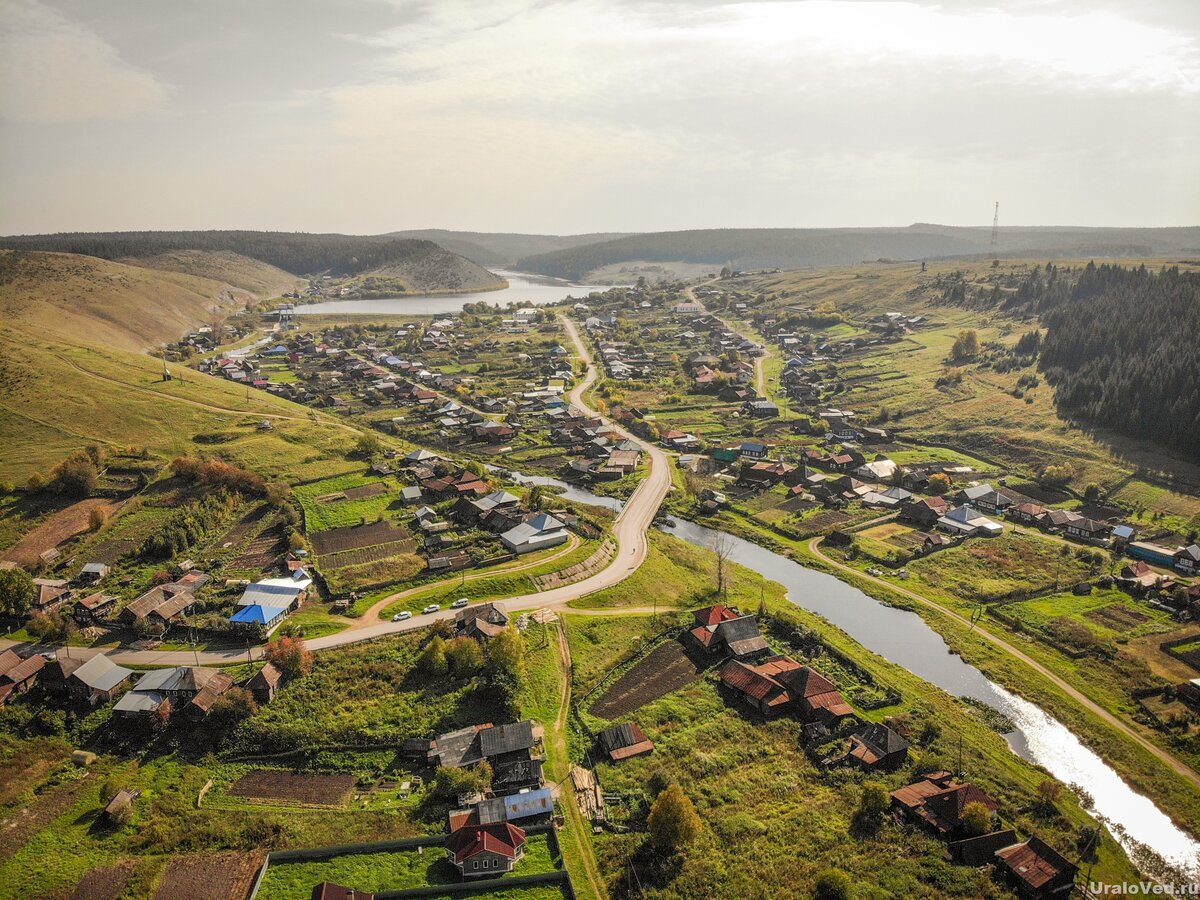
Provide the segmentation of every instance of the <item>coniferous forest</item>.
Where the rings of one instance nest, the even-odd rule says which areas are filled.
[[[1038,366],[1056,390],[1056,403],[1063,414],[1128,435],[1157,441],[1189,459],[1200,458],[1200,275],[1171,268],[1160,271],[1090,263],[1083,269],[1064,271],[1051,265],[1035,269],[1004,301],[1005,307],[1038,315],[1047,329]]]

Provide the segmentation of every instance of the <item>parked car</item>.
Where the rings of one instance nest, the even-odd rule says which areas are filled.
[[[426,614],[436,612],[440,610],[440,604],[430,604],[421,611]]]
[[[462,608],[468,606],[470,602],[469,598],[464,597],[454,601],[451,605],[451,608],[456,609]]]
[[[403,621],[412,618],[412,612],[406,610],[397,613],[392,617],[392,621],[395,622]]]

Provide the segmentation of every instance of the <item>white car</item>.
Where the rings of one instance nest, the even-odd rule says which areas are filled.
[[[436,604],[430,604],[421,611],[426,614],[436,612],[440,610],[440,605]]]
[[[470,602],[469,598],[464,597],[454,601],[451,605],[451,608],[456,609],[462,608],[468,606]]]
[[[412,612],[406,610],[397,613],[392,618],[393,623],[406,620],[412,618]]]

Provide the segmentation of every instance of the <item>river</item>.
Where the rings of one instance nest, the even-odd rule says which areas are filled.
[[[437,315],[459,313],[465,304],[481,302],[500,307],[509,303],[530,302],[537,305],[558,303],[569,297],[582,298],[593,292],[608,290],[609,286],[585,285],[523,273],[496,270],[496,274],[506,278],[509,287],[499,290],[455,294],[415,295],[371,299],[337,300],[295,305],[295,315]]]
[[[1115,771],[1061,723],[1035,705],[987,679],[980,671],[951,652],[942,637],[914,612],[891,607],[833,576],[806,567],[742,538],[723,533],[732,546],[731,560],[785,586],[789,601],[826,618],[871,651],[903,667],[954,696],[973,698],[1004,714],[1016,727],[1005,736],[1014,752],[1046,769],[1064,784],[1081,786],[1093,799],[1093,812],[1107,823],[1119,842],[1136,860],[1140,845],[1148,847],[1174,867],[1195,877],[1200,876],[1200,843],[1174,824],[1151,800],[1130,788]],[[570,489],[563,494],[571,500],[615,509],[620,503],[553,478],[517,476],[519,480]],[[718,532],[682,519],[667,531],[695,545],[710,546]]]

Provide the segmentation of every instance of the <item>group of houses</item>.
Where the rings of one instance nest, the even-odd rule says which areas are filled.
[[[948,841],[949,858],[961,864],[976,867],[991,865],[997,876],[1021,896],[1028,898],[1046,898],[1072,895],[1078,867],[1036,835],[1021,841],[1013,829],[996,827],[995,816],[1001,805],[977,785],[959,780],[946,770],[926,774],[919,780],[891,792],[891,807],[895,821],[921,828]],[[986,813],[991,830],[980,833],[977,823],[969,821],[970,807],[982,808]]]

